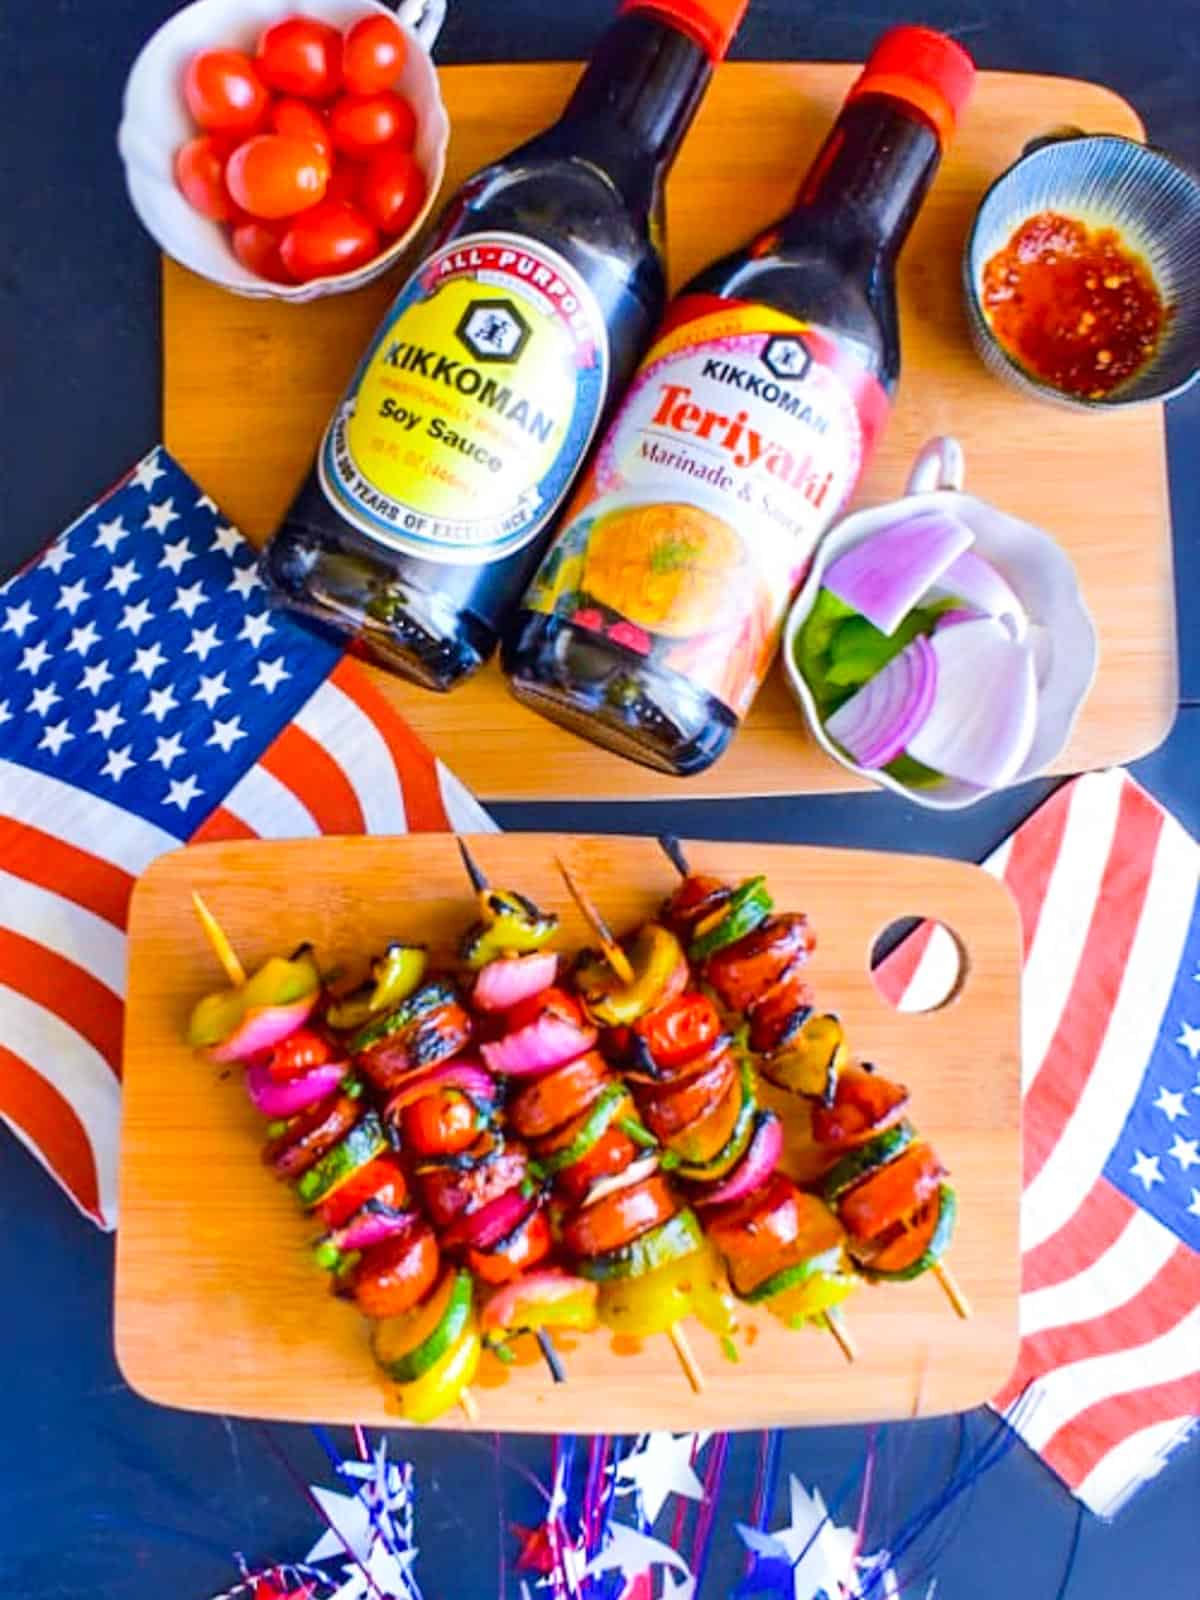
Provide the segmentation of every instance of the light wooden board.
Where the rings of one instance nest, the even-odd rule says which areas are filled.
[[[857,499],[873,504],[902,493],[909,463],[926,438],[951,431],[965,444],[970,490],[1051,531],[1073,555],[1101,640],[1099,676],[1057,770],[1071,771],[1123,762],[1150,750],[1166,735],[1176,708],[1175,636],[1163,419],[1160,406],[1103,418],[1068,413],[1017,396],[988,375],[970,348],[959,280],[962,243],[984,189],[1033,136],[1061,123],[1140,136],[1134,110],[1107,89],[1081,81],[985,72],[900,264],[904,374],[891,424]],[[298,307],[243,300],[223,293],[168,261],[164,263],[164,430],[169,447],[251,539],[260,542],[273,530],[302,476],[339,393],[401,278],[394,276],[359,293]],[[778,670],[727,755],[706,773],[685,781],[640,769],[549,724],[512,701],[495,665],[447,698],[379,676],[388,694],[437,752],[483,798],[526,800],[730,796],[863,788],[810,740]],[[720,69],[668,186],[669,254],[675,284],[784,210],[856,71],[846,65],[729,64]],[[555,117],[579,68],[566,64],[446,68],[441,75],[453,130],[447,181],[451,186]]]
[[[955,1318],[933,1279],[859,1291],[847,1307],[862,1354],[852,1368],[823,1334],[791,1334],[765,1314],[750,1314],[758,1336],[735,1366],[694,1323],[691,1338],[709,1379],[704,1396],[693,1396],[664,1337],[648,1340],[636,1356],[616,1354],[605,1332],[579,1338],[568,1355],[569,1385],[555,1390],[541,1365],[515,1369],[498,1388],[477,1387],[482,1429],[624,1431],[836,1422],[962,1409],[983,1401],[1002,1387],[1016,1356],[1019,1272],[1018,925],[1005,887],[975,866],[919,857],[708,843],[688,847],[695,866],[735,878],[766,870],[779,906],[806,909],[819,935],[812,975],[820,1003],[842,1013],[855,1050],[911,1086],[915,1119],[943,1156],[960,1194],[960,1223],[950,1260],[976,1312],[968,1324]],[[221,980],[190,907],[190,889],[200,889],[248,965],[311,938],[325,961],[362,953],[396,935],[420,939],[448,955],[472,913],[451,837],[209,844],[161,857],[140,881],[131,905],[115,1344],[126,1380],[147,1398],[187,1408],[282,1418],[390,1423],[358,1312],[334,1298],[304,1249],[314,1230],[259,1162],[262,1128],[237,1079],[193,1058],[181,1040],[191,1005]],[[562,914],[567,949],[587,937],[551,863],[559,850],[619,929],[647,915],[676,880],[654,842],[633,837],[481,836],[472,846],[492,881],[513,883]],[[901,914],[931,914],[955,930],[969,956],[966,984],[952,1003],[926,1016],[901,1016],[878,998],[866,967],[873,936]]]

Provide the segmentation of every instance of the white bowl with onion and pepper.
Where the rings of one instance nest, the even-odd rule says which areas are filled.
[[[964,492],[964,458],[957,440],[938,437],[925,445],[914,463],[904,498],[850,515],[827,534],[787,618],[782,651],[787,680],[819,745],[844,768],[928,809],[953,811],[1043,772],[1064,748],[1096,672],[1098,639],[1069,557],[1048,533]]]

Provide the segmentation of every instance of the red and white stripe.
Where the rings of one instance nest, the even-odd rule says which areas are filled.
[[[135,879],[153,859],[179,843],[169,833],[99,798],[0,759],[0,1116],[63,1186],[80,1209],[105,1229],[115,1228],[126,917]],[[465,788],[421,743],[357,664],[343,660],[194,835],[195,839],[425,831],[493,832],[496,826]]]
[[[1124,1125],[1161,1026],[1198,889],[1200,847],[1122,771],[1089,774],[1060,790],[984,864],[1013,892],[1021,912],[1024,950],[1022,1056],[1025,1185],[1022,1200],[1022,1343],[1017,1370],[994,1404],[1004,1409],[1028,1388],[1035,1402],[1019,1430],[1090,1508],[1110,1516],[1136,1485],[1157,1470],[1200,1411],[1200,1257],[1104,1179],[1103,1169]],[[952,937],[926,924],[879,969],[881,987],[902,1010],[920,1010],[938,1002],[956,982],[959,957]]]

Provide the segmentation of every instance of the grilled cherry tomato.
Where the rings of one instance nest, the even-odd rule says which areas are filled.
[[[613,1192],[576,1212],[563,1227],[564,1247],[573,1254],[588,1257],[599,1256],[618,1249],[640,1235],[670,1219],[679,1208],[665,1177],[658,1172],[639,1183]]]
[[[776,1173],[767,1184],[746,1199],[727,1207],[715,1208],[707,1216],[708,1232],[714,1244],[730,1259],[744,1259],[769,1256],[794,1243],[799,1235],[805,1199],[793,1182],[781,1173]]]
[[[363,210],[382,232],[391,236],[398,236],[406,231],[420,212],[425,202],[427,187],[423,171],[409,150],[389,147],[382,150],[369,161],[358,185],[358,198]]]
[[[334,1059],[334,1050],[328,1040],[311,1028],[301,1027],[273,1048],[267,1062],[268,1073],[274,1081],[286,1081],[299,1076]]]
[[[748,1012],[758,998],[764,995],[798,956],[807,956],[815,942],[806,917],[799,913],[786,913],[770,918],[740,940],[717,951],[705,964],[705,977],[730,1009],[740,1013]]]
[[[715,1006],[707,996],[695,990],[688,990],[636,1023],[632,1031],[641,1042],[655,1069],[665,1075],[690,1062],[711,1046],[721,1033],[721,1021]]]
[[[286,137],[305,140],[315,144],[327,161],[332,162],[333,149],[328,124],[319,112],[310,104],[298,98],[285,97],[276,101],[270,109],[269,120],[271,130]]]
[[[492,1285],[504,1284],[517,1277],[521,1272],[543,1260],[550,1254],[553,1244],[550,1224],[544,1209],[539,1205],[514,1231],[510,1236],[489,1250],[468,1249],[467,1261],[473,1273],[482,1281]]]
[[[832,1105],[815,1107],[812,1112],[812,1133],[818,1143],[837,1149],[852,1148],[891,1126],[904,1114],[909,1098],[908,1089],[878,1074],[856,1067],[844,1067],[840,1072]]]
[[[362,1110],[361,1101],[338,1091],[290,1120],[285,1130],[267,1144],[263,1152],[263,1159],[282,1179],[298,1179],[348,1133],[357,1121]]]
[[[570,1202],[577,1204],[583,1201],[591,1187],[602,1179],[617,1176],[627,1168],[639,1154],[639,1147],[619,1126],[610,1126],[595,1144],[578,1160],[557,1174],[555,1183]]]
[[[848,1233],[858,1239],[873,1239],[893,1225],[915,1215],[938,1190],[945,1171],[933,1148],[923,1142],[915,1142],[886,1164],[872,1172],[838,1200],[838,1213]]]
[[[233,227],[231,238],[232,248],[240,263],[250,271],[272,282],[290,283],[291,279],[283,264],[280,250],[283,228],[278,222],[272,224],[262,219],[247,217]]]
[[[315,1208],[313,1215],[328,1231],[340,1228],[369,1201],[375,1200],[395,1210],[403,1209],[409,1199],[409,1187],[398,1156],[389,1152],[377,1157],[335,1189],[329,1197]]]
[[[412,148],[416,132],[416,116],[409,102],[389,89],[372,94],[344,94],[334,102],[330,112],[330,132],[335,148],[353,159],[365,160],[388,146],[405,149]]]
[[[570,994],[558,986],[552,986],[530,997],[509,1010],[505,1017],[505,1034],[513,1034],[547,1014],[569,1022],[580,1029],[587,1027],[580,1003]]]
[[[366,1316],[373,1318],[383,1318],[402,1314],[423,1299],[436,1280],[439,1266],[439,1252],[432,1229],[419,1221],[411,1229],[368,1248],[353,1271],[352,1284],[355,1301]]]
[[[730,887],[720,879],[700,874],[689,875],[665,903],[662,910],[662,920],[686,943],[699,923],[706,920],[730,899]]]
[[[213,49],[200,52],[192,58],[185,71],[183,89],[185,101],[192,116],[199,125],[206,130],[237,134],[249,134],[261,125],[269,103],[269,94],[252,61],[242,52],[230,49]]]
[[[345,34],[342,57],[343,80],[347,89],[356,94],[368,94],[389,88],[395,81],[403,67],[407,54],[407,41],[401,28],[389,17],[377,13],[360,18]]]
[[[342,39],[338,30],[313,18],[298,15],[286,17],[265,29],[258,41],[256,64],[262,80],[280,93],[318,100],[326,99],[336,92],[341,82]]]
[[[480,1151],[471,1165],[444,1164],[419,1169],[418,1180],[426,1207],[435,1226],[445,1228],[461,1216],[472,1213],[526,1180],[528,1173],[528,1157],[525,1148],[514,1140],[499,1146],[490,1134],[477,1141]],[[476,1148],[454,1159],[454,1163],[466,1163]]]
[[[235,202],[252,216],[274,219],[290,216],[314,205],[323,198],[329,177],[329,161],[310,140],[293,138],[278,134],[261,134],[247,140],[233,152],[226,169],[226,184]]]
[[[227,221],[234,217],[236,210],[225,184],[224,174],[228,150],[228,142],[219,136],[203,135],[190,140],[179,148],[175,160],[175,176],[177,185],[190,205],[201,214],[213,221]]]
[[[539,1077],[517,1092],[509,1102],[507,1109],[508,1120],[515,1132],[525,1138],[539,1138],[562,1126],[585,1110],[599,1095],[609,1079],[609,1069],[602,1055],[593,1050]]]
[[[426,1095],[405,1107],[401,1114],[401,1128],[405,1145],[421,1156],[454,1154],[464,1150],[473,1143],[479,1132],[477,1110],[471,1100],[459,1090],[443,1088]]]

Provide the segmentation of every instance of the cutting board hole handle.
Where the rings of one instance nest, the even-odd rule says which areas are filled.
[[[969,963],[965,945],[953,928],[934,918],[910,915],[893,918],[877,932],[870,947],[869,968],[875,990],[890,1008],[908,1014],[936,1012],[959,998],[967,982]]]

